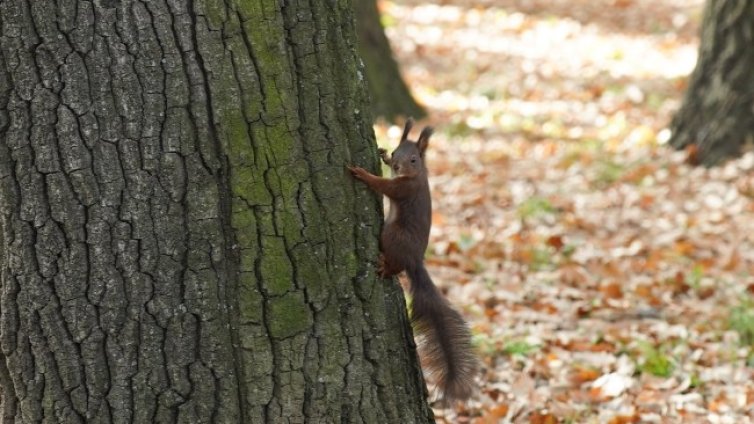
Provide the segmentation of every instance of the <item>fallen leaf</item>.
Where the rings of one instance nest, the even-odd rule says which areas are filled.
[[[624,375],[616,373],[611,373],[600,376],[592,384],[592,390],[598,390],[599,397],[607,398],[619,396],[626,390],[632,386],[633,386],[633,379]]]

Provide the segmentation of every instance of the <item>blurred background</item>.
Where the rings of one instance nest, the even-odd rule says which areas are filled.
[[[712,1],[690,0],[448,0],[432,3],[409,0],[357,2],[362,51],[378,117],[375,126],[379,144],[392,151],[407,115],[437,128],[428,155],[434,206],[432,238],[427,257],[431,275],[469,322],[485,366],[478,395],[465,405],[436,410],[438,422],[615,423],[654,422],[746,423],[754,420],[754,245],[754,183],[751,178],[754,157],[744,145],[750,138],[749,125],[728,118],[751,113],[751,86],[736,78],[754,78],[754,67],[746,67],[751,55],[754,0]],[[391,71],[390,50],[397,66]]]

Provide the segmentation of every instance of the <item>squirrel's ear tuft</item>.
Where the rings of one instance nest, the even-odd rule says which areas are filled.
[[[428,126],[423,129],[417,141],[417,145],[421,155],[423,156],[428,146],[429,138],[434,132],[433,128]]]
[[[413,118],[410,117],[406,120],[404,130],[401,138],[400,141],[401,144],[407,141],[408,140],[408,136],[413,126],[414,122]]]

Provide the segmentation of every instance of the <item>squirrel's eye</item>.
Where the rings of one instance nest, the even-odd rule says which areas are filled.
[[[411,158],[411,162],[414,163],[418,160],[417,159],[415,156]]]

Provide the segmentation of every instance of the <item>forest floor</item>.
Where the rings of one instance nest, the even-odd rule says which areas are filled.
[[[678,107],[695,61],[703,3],[699,0],[485,0],[445,0],[437,4],[410,0],[382,1],[380,5],[396,56],[417,99],[428,107],[430,118],[425,122],[437,127],[428,158],[435,210],[428,259],[431,274],[469,321],[483,365],[479,392],[471,401],[451,409],[436,409],[438,422],[479,423],[747,423],[754,419],[754,153],[710,169],[688,165],[688,154],[666,147],[672,115]],[[388,147],[400,136],[400,127],[377,124],[379,142]]]

